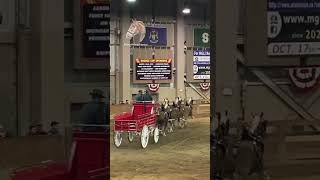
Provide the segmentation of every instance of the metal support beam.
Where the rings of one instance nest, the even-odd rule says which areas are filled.
[[[210,103],[210,98],[209,98],[206,96],[200,91],[192,84],[188,82],[185,80],[185,83],[191,87],[196,93],[197,91],[197,95],[198,94],[203,98],[209,103]]]
[[[183,97],[184,95],[185,90],[184,77],[186,61],[184,51],[185,31],[184,25],[185,23],[185,17],[180,13],[182,12],[178,11],[176,17],[175,31],[174,32],[175,36],[174,40],[175,44],[175,50],[174,55],[176,72],[175,70],[175,78],[176,96],[180,96]],[[178,1],[177,4],[178,9],[182,9],[184,5],[182,1]]]

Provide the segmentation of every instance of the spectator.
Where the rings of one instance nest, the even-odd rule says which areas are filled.
[[[6,138],[7,136],[7,132],[3,126],[1,124],[0,127],[0,138]]]
[[[50,126],[51,126],[49,131],[48,134],[51,135],[60,135],[59,128],[58,129],[59,123],[59,122],[54,121],[52,122],[51,122]]]
[[[29,128],[29,135],[36,135],[37,133],[37,129],[35,125],[31,125]]]
[[[43,130],[43,126],[40,122],[37,126],[37,131],[39,135],[47,135],[47,131],[46,133],[44,129]]]
[[[41,123],[34,125],[30,126],[29,131],[29,135],[47,135],[47,134],[43,129],[43,125]]]

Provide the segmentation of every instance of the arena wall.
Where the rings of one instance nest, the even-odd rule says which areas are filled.
[[[168,33],[167,37],[168,43],[167,47],[163,47],[159,49],[155,49],[155,54],[156,58],[172,58],[174,63],[173,64],[173,77],[171,82],[160,83],[160,88],[157,94],[157,98],[161,100],[165,98],[172,100],[176,97],[177,91],[182,91],[185,97],[181,97],[184,98],[193,97],[195,100],[204,99],[199,95],[190,87],[185,87],[185,89],[178,90],[176,87],[176,79],[175,70],[177,65],[174,52],[175,45],[175,21],[173,17],[166,17],[156,16],[156,21],[161,24],[157,24],[157,26],[162,27],[166,27]],[[110,101],[113,103],[120,103],[116,101],[120,93],[117,84],[117,77],[122,73],[119,69],[119,61],[116,59],[120,58],[119,43],[119,36],[115,34],[116,29],[120,29],[120,23],[124,23],[118,20],[114,20],[111,24],[111,32],[111,80]],[[131,71],[130,76],[130,90],[126,91],[130,94],[131,99],[127,99],[132,102],[134,94],[137,94],[138,90],[143,90],[147,88],[147,83],[150,83],[150,81],[140,82],[134,81],[134,75],[133,71],[135,70],[133,61],[137,58],[152,58],[152,51],[150,47],[132,47],[131,50],[130,67]],[[191,76],[193,70],[192,59],[193,56],[190,50],[189,50],[186,56],[186,66],[185,71],[187,76]],[[198,22],[198,25],[204,22],[201,13],[201,18],[191,18],[191,20],[185,20],[185,25],[191,22],[194,23]],[[143,20],[146,24],[150,23],[151,16],[147,16],[141,17],[134,17],[139,20]],[[193,37],[186,36],[186,41],[193,44]],[[192,84],[200,89],[198,80]],[[189,31],[193,31],[192,27]],[[183,82],[183,79],[178,80]],[[185,48],[183,47],[176,47],[179,48]],[[135,40],[134,43],[138,43]]]
[[[266,73],[268,77],[276,83],[280,84],[284,82],[284,84],[278,86],[286,93],[293,97],[294,100],[303,105],[311,96],[315,94],[317,90],[303,93],[296,93],[294,84],[290,80],[287,67],[291,67],[300,66],[300,56],[291,56],[271,57],[267,55],[267,0],[258,1],[254,0],[245,0],[245,14],[244,19],[245,33],[244,38],[245,60],[245,64],[248,68],[259,67],[262,72]],[[250,114],[262,111],[265,112],[266,119],[269,119],[274,121],[295,119],[297,114],[265,85],[258,79],[252,81],[251,77],[247,75],[243,80],[259,83],[261,85],[250,85],[245,87],[244,104],[243,108],[245,111],[245,118],[250,120]],[[320,111],[317,107],[320,103],[319,99],[315,101],[309,111],[315,118],[320,118]],[[307,57],[306,65],[319,65],[320,56]]]

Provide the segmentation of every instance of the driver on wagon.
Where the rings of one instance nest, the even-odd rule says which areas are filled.
[[[142,90],[139,90],[137,95],[136,96],[136,100],[137,102],[144,101],[144,96],[143,98]]]
[[[149,92],[149,90],[145,90],[144,99],[144,101],[153,101],[153,99]]]
[[[90,93],[91,97],[91,101],[87,104],[83,106],[82,111],[82,116],[83,120],[81,121],[85,124],[90,125],[100,125],[109,124],[107,116],[107,106],[103,99],[107,98],[102,94],[104,94],[102,90],[98,89],[95,89]],[[95,127],[88,127],[84,128],[84,131],[103,131],[103,128]]]

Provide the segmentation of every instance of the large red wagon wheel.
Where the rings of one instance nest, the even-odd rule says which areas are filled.
[[[117,148],[120,147],[120,146],[122,142],[122,137],[120,132],[115,132],[114,135],[114,143]]]
[[[148,126],[145,125],[142,130],[141,133],[141,139],[140,137],[141,141],[141,144],[142,148],[146,148],[148,144],[149,136],[149,130]]]

